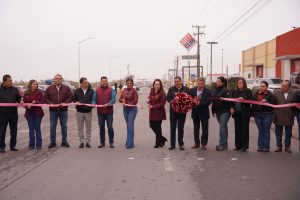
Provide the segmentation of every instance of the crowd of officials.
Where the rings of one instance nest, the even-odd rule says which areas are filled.
[[[270,131],[272,123],[275,123],[276,146],[275,152],[285,151],[292,154],[291,147],[292,128],[295,116],[300,125],[300,107],[273,108],[269,106],[227,101],[222,98],[233,98],[260,101],[278,105],[292,103],[300,103],[300,92],[291,91],[291,82],[287,80],[282,81],[281,88],[272,93],[268,89],[268,84],[265,80],[260,83],[259,90],[254,93],[248,88],[244,78],[237,78],[235,91],[228,91],[227,86],[227,80],[223,77],[218,77],[213,92],[205,86],[205,79],[198,79],[196,87],[190,89],[182,84],[181,78],[177,75],[174,79],[174,86],[169,88],[166,95],[161,80],[155,79],[147,99],[149,107],[149,126],[156,135],[154,148],[163,147],[168,140],[162,134],[162,123],[166,118],[165,104],[170,102],[170,145],[169,150],[176,149],[176,129],[179,149],[184,151],[184,127],[187,113],[177,113],[171,106],[176,93],[186,93],[199,100],[194,103],[191,114],[194,126],[194,145],[190,148],[195,149],[200,148],[206,151],[208,140],[210,112],[210,105],[212,116],[217,118],[219,126],[219,143],[216,147],[216,151],[225,151],[228,147],[228,129],[227,125],[230,117],[234,117],[235,131],[235,151],[245,152],[249,147],[249,128],[250,118],[254,117],[258,131],[257,152],[270,152]],[[109,147],[114,148],[113,110],[116,99],[116,91],[109,86],[107,77],[101,77],[100,86],[93,91],[86,77],[79,79],[80,87],[72,92],[68,86],[62,84],[63,77],[58,73],[54,78],[54,84],[48,87],[45,93],[39,91],[37,80],[30,80],[22,98],[17,88],[13,86],[11,75],[4,75],[0,90],[0,103],[18,103],[49,104],[50,122],[50,143],[48,148],[56,148],[56,128],[59,120],[62,136],[61,147],[70,147],[67,139],[68,103],[76,103],[96,105],[100,136],[100,142],[98,149],[106,146],[105,131],[105,122],[107,127]],[[123,113],[127,128],[126,149],[134,148],[134,123],[137,113],[138,93],[133,86],[134,84],[132,78],[126,78],[126,86],[120,93],[119,102],[123,104]],[[0,105],[0,152],[5,154],[5,137],[8,124],[10,129],[10,150],[16,152],[18,115],[17,106]],[[29,139],[28,148],[40,150],[42,146],[41,124],[44,113],[41,106],[26,106],[25,117],[28,123],[29,131]],[[91,127],[93,106],[82,105],[76,104],[79,142],[79,148],[91,148]],[[282,142],[283,130],[285,131],[285,138]],[[202,131],[200,136],[200,126]]]

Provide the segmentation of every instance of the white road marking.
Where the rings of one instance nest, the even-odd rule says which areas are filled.
[[[239,159],[237,158],[231,158],[231,161],[235,161]]]
[[[202,158],[198,158],[198,160],[201,160],[202,161],[206,159]]]
[[[170,160],[172,159],[168,158],[165,158],[164,161],[164,167],[166,171],[170,171],[170,172],[174,171],[174,169],[172,165]]]
[[[134,160],[136,158],[131,157],[129,158],[127,159],[129,160]]]

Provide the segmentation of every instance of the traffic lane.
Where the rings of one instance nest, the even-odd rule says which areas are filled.
[[[148,121],[147,119],[148,113],[143,111],[139,112],[136,123],[136,148],[129,150],[125,149],[126,129],[126,125],[121,113],[121,109],[117,108],[115,117],[116,143],[116,149],[111,149],[107,147],[103,149],[94,148],[99,141],[98,130],[93,130],[93,138],[92,142],[93,148],[89,149],[78,149],[78,141],[71,141],[71,149],[65,149],[59,148],[56,154],[36,168],[1,191],[1,196],[5,199],[21,198],[26,199],[35,198],[37,190],[40,199],[80,199],[84,198],[93,199],[134,199],[167,199],[171,197],[174,199],[194,199],[199,196],[197,190],[190,180],[189,174],[184,171],[177,171],[175,175],[166,164],[165,157],[169,152],[167,148],[153,149],[154,139],[153,134],[147,126]],[[189,194],[182,193],[183,190]]]
[[[100,150],[94,147],[99,139],[98,132],[93,121],[93,148],[81,150],[77,148],[78,142],[75,138],[71,143],[71,149],[58,149],[57,154],[26,175],[22,177],[0,192],[1,195],[6,195],[7,199],[12,198],[12,193],[19,198],[21,198],[20,194],[33,198],[36,192],[29,189],[42,184],[46,187],[38,189],[44,199],[57,199],[62,196],[66,199],[80,199],[81,196],[93,198],[98,198],[100,194],[107,199],[114,199],[118,198],[125,199],[151,199],[154,197],[158,199],[171,197],[174,199],[196,199],[215,199],[209,197],[216,194],[215,190],[222,192],[223,184],[219,187],[214,187],[214,185],[218,186],[219,177],[230,182],[237,172],[237,177],[243,174],[232,167],[225,168],[228,175],[227,179],[223,178],[224,169],[217,166],[223,166],[230,157],[238,153],[232,151],[222,152],[215,152],[214,147],[218,140],[218,127],[214,117],[211,121],[210,128],[209,151],[190,150],[188,147],[193,144],[192,123],[189,117],[187,117],[185,138],[187,151],[181,151],[177,149],[174,151],[168,151],[167,148],[153,149],[154,141],[154,135],[148,127],[148,113],[146,108],[138,113],[136,121],[136,148],[131,150],[126,150],[124,147],[126,136],[125,123],[120,109],[116,105],[115,123],[114,123],[116,134],[116,149],[105,148]],[[251,133],[250,141],[251,143],[250,152],[241,154],[242,158],[247,159],[246,155],[253,153],[253,160],[259,163],[261,154],[255,152],[257,133]],[[229,131],[230,134],[229,139],[230,148],[233,148],[233,120],[230,120]],[[163,134],[168,137],[169,133],[169,122],[164,120],[163,127]],[[258,181],[262,181],[255,165],[249,171],[253,171],[253,177],[258,177]],[[288,154],[282,153],[280,157],[286,158],[285,162],[290,163],[290,155],[297,156],[298,154]],[[60,177],[54,180],[48,180],[49,176],[54,176],[55,169],[57,169]],[[277,157],[281,154],[270,153],[265,155],[267,156],[274,155],[280,166],[283,163]],[[144,102],[146,95],[141,95],[140,102]],[[58,187],[53,191],[50,190],[54,183]],[[96,193],[98,189],[94,189],[98,184],[101,188],[100,192]],[[235,191],[235,187],[224,187],[231,191]],[[88,185],[88,188],[79,190],[82,185]],[[90,162],[96,162],[91,166],[84,166]],[[101,170],[94,170],[98,165],[102,166]],[[292,169],[291,174],[297,174],[296,170]],[[220,175],[214,179],[210,178],[219,173]],[[64,190],[64,185],[69,185],[67,191]],[[74,166],[83,166],[80,168],[73,170]],[[29,188],[27,185],[28,181],[33,183]],[[256,125],[250,125],[252,131]],[[206,178],[207,186],[202,182]],[[86,176],[89,177],[88,181],[84,182]],[[24,188],[20,191],[16,190],[15,188]],[[73,166],[67,171],[67,166]],[[217,196],[217,199],[222,199],[222,196]],[[72,156],[76,151],[76,157]],[[296,157],[296,161],[299,161],[299,157]],[[68,157],[75,158],[69,160]],[[268,167],[269,162],[265,163]],[[40,180],[37,182],[32,182],[36,180]],[[295,188],[294,185],[289,188]],[[258,196],[261,196],[258,190]],[[92,175],[87,174],[89,171]],[[83,170],[87,168],[91,170]]]

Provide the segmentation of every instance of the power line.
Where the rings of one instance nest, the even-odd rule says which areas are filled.
[[[252,6],[237,19],[228,27],[222,32],[218,35],[214,38],[216,39],[211,40],[214,41],[216,40],[225,33],[236,24],[245,16],[257,6],[261,1],[260,0],[257,2]],[[251,1],[253,2],[256,0]]]
[[[249,16],[243,20],[240,24],[228,33],[221,39],[218,41],[220,42],[222,41],[235,31],[247,22],[254,16],[263,10],[263,8],[264,8],[269,4],[271,3],[271,0],[269,0],[267,1],[256,10]]]

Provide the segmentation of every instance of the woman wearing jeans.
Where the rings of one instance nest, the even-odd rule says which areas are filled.
[[[40,150],[42,146],[41,128],[41,124],[42,118],[44,115],[43,111],[41,107],[31,106],[27,106],[26,109],[25,113],[25,117],[28,123],[29,129],[29,144],[28,146],[30,150],[35,149]],[[29,82],[23,98],[25,104],[26,103],[41,104],[45,103],[43,93],[38,89],[38,85],[37,81],[33,80],[30,80]]]
[[[252,106],[255,120],[258,130],[258,147],[257,152],[269,152],[270,146],[270,130],[273,119],[273,108],[271,107],[259,105],[255,105],[253,104]],[[275,104],[275,99],[273,95],[270,91],[266,90],[268,89],[268,84],[265,80],[260,83],[260,87],[259,89],[254,95],[254,100],[259,101],[263,103],[268,103]]]
[[[156,136],[156,139],[154,148],[156,148],[163,147],[165,143],[167,140],[163,135],[162,137],[162,130],[161,126],[162,124],[162,120],[166,120],[166,115],[165,106],[164,108],[166,101],[166,95],[163,89],[162,83],[160,79],[156,79],[153,83],[153,86],[148,97],[147,104],[148,102],[149,108],[149,121],[150,127],[154,132]]]
[[[136,116],[137,112],[137,108],[135,105],[137,104],[138,100],[138,95],[137,91],[133,88],[133,80],[132,78],[128,78],[127,77],[126,82],[127,87],[123,89],[119,101],[124,104],[123,107],[123,111],[124,117],[126,121],[127,127],[127,134],[126,147],[127,149],[134,148],[134,123]]]
[[[223,102],[222,98],[229,98],[230,96],[229,90],[227,88],[227,80],[222,76],[217,78],[215,91],[213,95],[212,108],[212,115],[217,117],[217,120],[220,126],[219,129],[219,134],[220,136],[219,141],[219,145],[215,146],[217,151],[222,151],[227,149],[228,147],[227,138],[228,140],[228,129],[227,125],[230,117],[230,102],[224,101]]]

